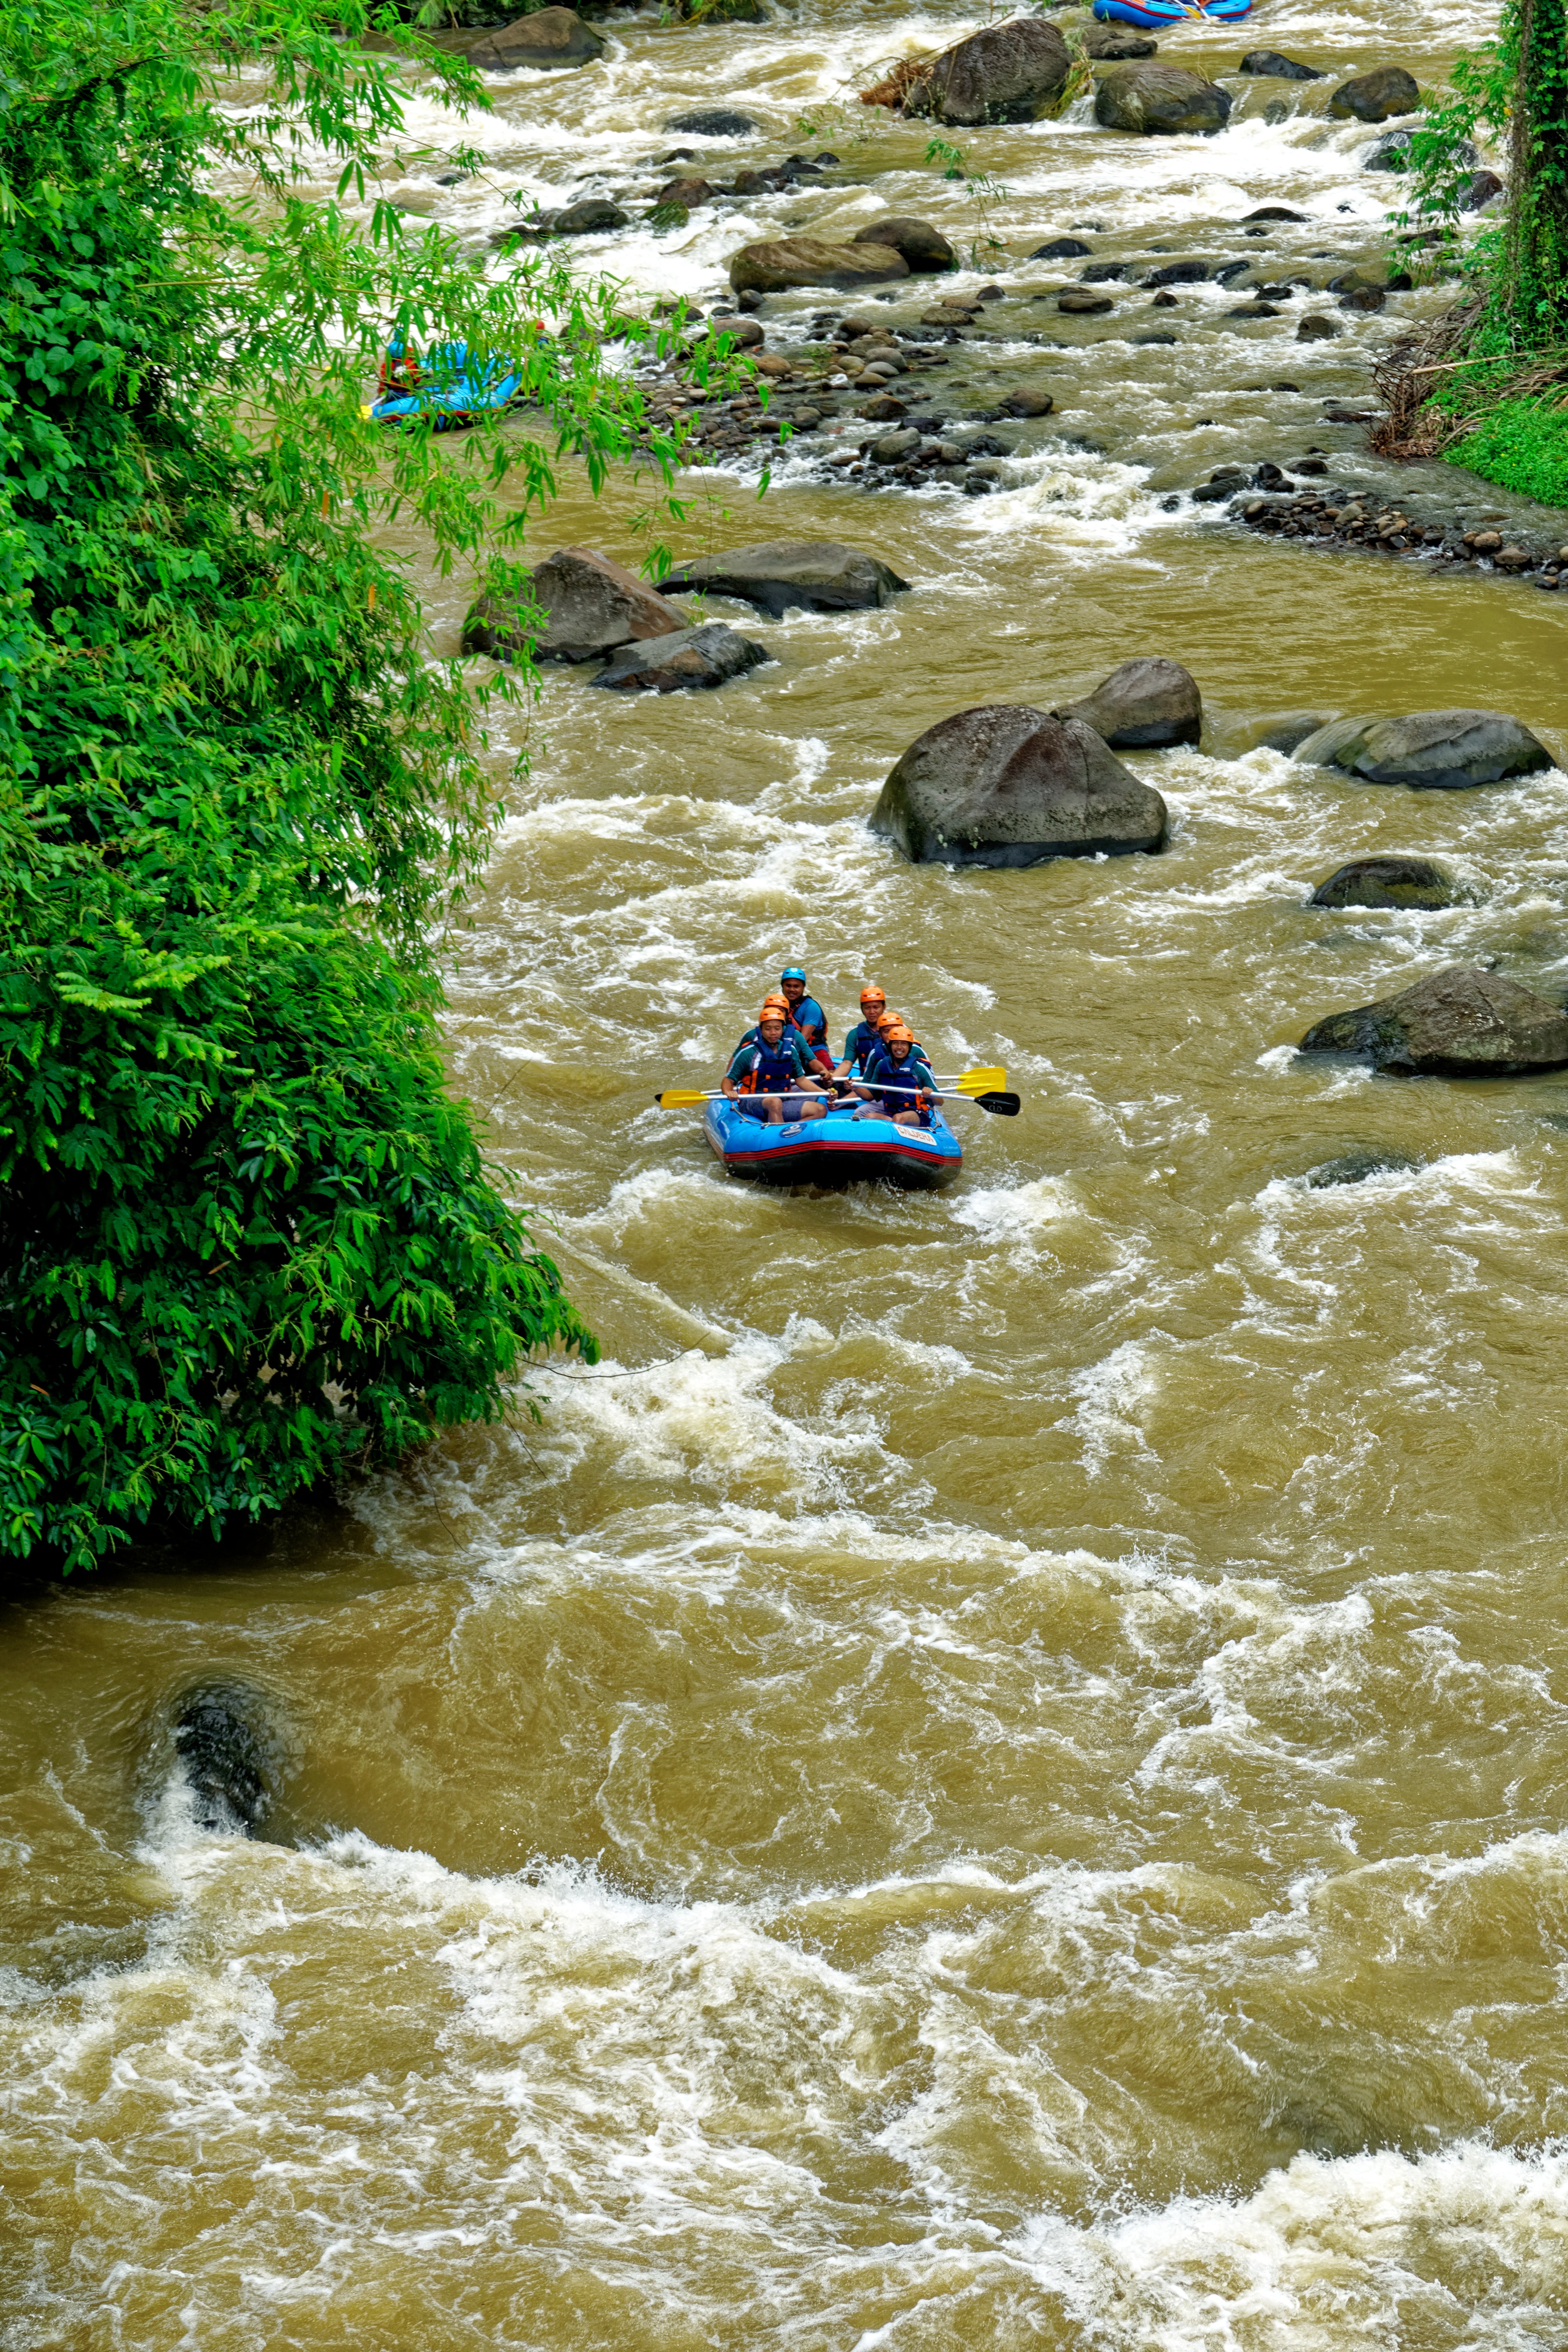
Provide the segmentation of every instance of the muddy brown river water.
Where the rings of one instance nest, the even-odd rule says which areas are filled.
[[[253,1545],[150,1559],[8,1606],[4,1653],[3,2344],[11,2352],[651,2352],[1094,2347],[1096,2352],[1507,2352],[1568,2344],[1568,1660],[1563,1451],[1568,1079],[1403,1084],[1292,1054],[1310,1021],[1461,958],[1568,989],[1568,773],[1464,793],[1403,794],[1232,748],[1259,711],[1480,705],[1513,711],[1568,752],[1567,601],[1490,576],[1263,542],[1170,495],[1224,461],[1328,448],[1349,479],[1392,480],[1321,406],[1362,394],[1389,314],[1324,345],[1222,319],[1219,289],[1183,289],[1174,346],[1131,346],[1120,312],[1064,353],[1022,341],[1027,246],[1088,218],[1101,251],[1217,250],[1258,202],[1308,211],[1275,251],[1368,255],[1387,195],[1315,86],[1247,85],[1245,108],[1214,141],[1132,142],[1076,120],[974,135],[975,154],[1003,182],[999,370],[1056,370],[1058,416],[1020,431],[996,495],[855,491],[803,446],[759,509],[753,479],[708,477],[681,551],[792,535],[871,547],[914,585],[883,612],[743,622],[777,660],[713,696],[624,701],[553,674],[451,992],[451,1061],[520,1196],[540,1206],[607,1360],[539,1375],[543,1423],[472,1432]],[[976,21],[959,12],[806,0],[755,29],[617,25],[607,65],[500,90],[493,184],[410,193],[478,240],[510,190],[642,186],[681,105],[742,102],[759,132],[705,151],[730,165],[827,144],[847,158],[830,183],[586,247],[643,289],[710,298],[745,236],[908,208],[963,229],[965,202],[902,129],[849,149],[834,93]],[[761,1194],[725,1181],[690,1115],[652,1108],[652,1090],[712,1073],[781,963],[801,958],[839,1029],[875,977],[952,1067],[1005,1061],[1024,1115],[969,1121],[963,1181],[943,1196]],[[1211,718],[1205,749],[1130,756],[1173,811],[1166,855],[988,873],[908,867],[864,824],[887,767],[922,727],[978,700],[1060,701],[1152,650],[1192,667]],[[216,1675],[265,1696],[282,1798],[264,1841],[203,1834],[167,1745],[173,1696]],[[1226,68],[1255,40],[1340,71],[1398,61],[1434,79],[1483,12],[1300,3],[1165,48]],[[1437,856],[1470,890],[1445,913],[1322,912],[1305,901],[1337,863],[1383,848]],[[570,482],[548,533],[637,560],[629,490],[595,506]],[[1309,1171],[1351,1150],[1384,1163],[1363,1182],[1314,1188]],[[432,592],[447,644],[463,609],[456,583]],[[814,304],[767,311],[785,345]]]

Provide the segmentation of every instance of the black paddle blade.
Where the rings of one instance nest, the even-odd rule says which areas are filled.
[[[989,1092],[970,1098],[982,1109],[994,1115],[1007,1117],[1018,1116],[1022,1100],[1016,1092]]]

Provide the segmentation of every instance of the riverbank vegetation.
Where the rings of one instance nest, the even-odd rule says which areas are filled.
[[[1507,149],[1509,188],[1499,219],[1483,229],[1468,258],[1469,296],[1390,373],[1389,445],[1415,452],[1436,450],[1506,488],[1550,502],[1568,502],[1568,7],[1563,0],[1506,0],[1497,40],[1458,61],[1451,86],[1411,138],[1412,194],[1399,223],[1406,231],[1441,236],[1458,222],[1475,161],[1474,135],[1487,131]]]
[[[526,598],[521,534],[553,495],[552,455],[572,451],[596,483],[636,446],[667,491],[678,452],[598,353],[616,296],[531,257],[497,280],[374,195],[382,159],[401,142],[410,58],[466,112],[486,103],[470,68],[400,33],[397,54],[365,54],[357,4],[24,1],[0,31],[0,175],[5,278],[0,404],[0,1554],[81,1569],[142,1531],[221,1534],[355,1463],[398,1454],[443,1424],[504,1414],[530,1351],[554,1344],[595,1352],[552,1265],[487,1169],[470,1113],[445,1094],[437,1024],[442,936],[485,860],[500,804],[485,733],[486,695],[527,695],[526,662],[480,689],[432,651],[410,575],[376,538],[398,516],[443,572],[461,564],[490,593]],[[361,409],[386,338],[453,340],[520,368],[533,428],[384,434]]]

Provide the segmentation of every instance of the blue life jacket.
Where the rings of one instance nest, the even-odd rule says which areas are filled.
[[[787,1031],[775,1049],[754,1034],[745,1040],[731,1063],[730,1076],[739,1093],[784,1094],[795,1090],[805,1055],[800,1040]]]
[[[864,1074],[866,1079],[879,1094],[885,1108],[891,1112],[914,1109],[920,1113],[922,1126],[931,1124],[931,1106],[923,1101],[917,1090],[923,1087],[937,1091],[935,1079],[921,1046],[912,1046],[902,1065],[896,1063],[885,1045],[881,1045],[874,1066]]]
[[[845,1058],[852,1066],[864,1070],[869,1067],[871,1057],[881,1051],[880,1034],[873,1023],[863,1020],[846,1035]]]

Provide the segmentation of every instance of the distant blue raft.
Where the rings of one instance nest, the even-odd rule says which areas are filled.
[[[1249,16],[1254,0],[1093,0],[1091,14],[1099,21],[1124,23],[1142,30],[1156,31],[1186,22],[1227,25],[1237,24]]]
[[[505,408],[520,393],[522,379],[514,361],[493,357],[470,370],[467,341],[455,341],[433,347],[422,359],[397,342],[389,346],[382,366],[378,399],[365,413],[377,423],[403,424],[429,415],[437,431],[457,429],[472,424],[481,412]]]
[[[898,1125],[889,1116],[858,1118],[847,1108],[798,1123],[769,1125],[738,1111],[722,1097],[707,1102],[703,1127],[711,1149],[730,1174],[741,1179],[772,1184],[811,1184],[835,1190],[855,1181],[883,1181],[906,1190],[938,1190],[953,1181],[962,1169],[963,1149],[938,1106],[930,1130]]]

